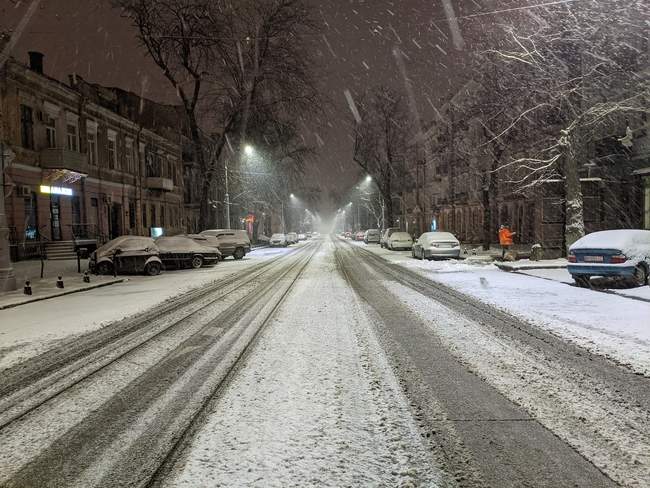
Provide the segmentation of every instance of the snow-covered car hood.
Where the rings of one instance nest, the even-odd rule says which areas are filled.
[[[650,231],[645,230],[627,229],[621,230],[612,230],[595,232],[587,235],[575,242],[570,248],[570,252],[589,249],[607,249],[618,250],[631,259],[637,259],[650,257]]]
[[[205,245],[198,242],[192,238],[187,236],[174,236],[170,237],[159,237],[155,242],[161,253],[198,253],[202,254],[218,252],[216,248]]]

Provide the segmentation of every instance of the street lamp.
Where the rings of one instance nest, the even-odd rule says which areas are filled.
[[[366,178],[366,182],[369,183],[372,181],[372,178],[369,174]]]
[[[247,156],[251,156],[253,155],[255,151],[253,147],[249,145],[247,145],[244,147],[244,151]]]

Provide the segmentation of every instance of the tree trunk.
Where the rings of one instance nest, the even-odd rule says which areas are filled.
[[[581,146],[578,138],[568,134],[563,145],[565,150],[564,157],[565,197],[565,252],[568,252],[570,246],[585,234],[583,206],[583,197],[582,193],[578,167],[579,161],[579,149]]]
[[[200,133],[197,121],[194,113],[190,110],[185,110],[187,115],[190,128],[190,133],[194,149],[194,156],[198,165],[202,177],[199,207],[199,232],[208,228],[210,211],[210,192],[212,177],[211,172],[207,166]]]

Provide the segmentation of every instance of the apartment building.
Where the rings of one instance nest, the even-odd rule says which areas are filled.
[[[29,67],[10,58],[0,72],[0,140],[15,153],[15,159],[5,169],[6,210],[10,228],[13,258],[18,259],[34,253],[32,244],[39,241],[94,244],[125,234],[144,235],[179,232],[186,227],[183,199],[182,129],[178,107],[156,103],[120,89],[91,84],[77,76],[71,76],[68,85],[46,75],[43,69],[43,55],[31,51]]]

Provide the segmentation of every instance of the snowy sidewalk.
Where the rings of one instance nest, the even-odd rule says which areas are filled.
[[[353,292],[337,271],[330,241],[322,247],[261,337],[243,367],[223,394],[211,407],[206,420],[163,485],[167,488],[221,486],[244,487],[324,486],[436,486],[438,476],[404,397],[380,347],[371,331],[372,327]]]
[[[125,277],[100,276],[90,275],[90,283],[83,283],[83,272],[88,269],[88,259],[81,260],[81,273],[78,272],[77,259],[72,260],[48,260],[44,261],[43,279],[40,278],[41,268],[41,260],[30,260],[13,263],[17,284],[17,290],[0,295],[0,310],[73,293],[89,290],[125,281]],[[23,288],[27,280],[31,283],[32,295],[25,295]],[[63,289],[57,288],[56,284],[58,277],[62,278],[64,285]]]
[[[389,261],[413,270],[434,281],[439,282],[521,318],[591,351],[611,358],[630,367],[636,371],[650,376],[650,302],[625,296],[627,294],[650,299],[650,286],[604,293],[600,291],[569,286],[566,279],[547,279],[551,276],[557,277],[564,273],[568,275],[565,269],[535,270],[507,274],[491,264],[452,260],[438,261],[422,261],[413,259],[410,252],[396,252],[381,249],[377,246],[353,243],[383,257]]]

